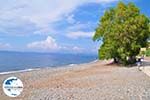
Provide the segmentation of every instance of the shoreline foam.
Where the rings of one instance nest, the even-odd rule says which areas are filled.
[[[0,72],[0,75],[13,74],[14,73],[27,72],[36,70],[40,70],[40,68],[35,68],[37,69],[28,69],[22,70],[12,71],[4,72]]]

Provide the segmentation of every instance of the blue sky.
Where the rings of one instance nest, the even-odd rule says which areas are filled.
[[[92,36],[97,25],[100,17],[103,15],[104,11],[110,7],[114,7],[118,2],[120,0],[0,0],[0,50],[22,51],[43,52],[58,52],[81,53],[97,53],[97,50],[99,47],[100,42],[92,42]],[[150,0],[132,0],[141,10],[141,12],[145,14],[150,17],[150,9],[149,11],[150,4]],[[121,0],[127,3],[131,0]]]

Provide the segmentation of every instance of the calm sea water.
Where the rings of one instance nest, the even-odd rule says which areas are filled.
[[[37,68],[50,67],[60,67],[64,65],[75,64],[85,63],[93,61],[97,59],[97,57],[96,55],[84,54],[64,54],[48,53],[38,53],[16,52],[0,51],[0,72],[16,71],[20,70],[31,69]]]

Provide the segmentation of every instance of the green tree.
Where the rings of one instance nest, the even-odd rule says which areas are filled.
[[[139,8],[137,7],[132,3],[124,4],[123,2],[119,2],[117,6],[118,7],[111,8],[104,13],[99,22],[99,24],[93,37],[93,40],[96,41],[96,40],[99,41],[99,40],[103,41],[103,43],[100,47],[99,52],[99,58],[102,59],[114,59],[114,62],[119,63],[126,65],[128,64],[132,64],[136,62],[136,55],[138,55],[141,47],[146,47],[147,45],[147,39],[149,38],[150,34],[150,21],[148,17],[143,14],[141,14]]]

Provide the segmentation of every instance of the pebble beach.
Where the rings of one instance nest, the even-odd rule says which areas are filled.
[[[77,65],[67,66],[66,66],[59,68],[46,68],[24,72],[12,73],[0,75],[0,100],[150,100],[150,78],[145,70],[150,67],[145,68],[144,71],[139,71],[137,67],[126,67],[114,65],[111,65],[107,64],[111,61],[96,61],[90,63]],[[22,80],[24,86],[23,91],[18,97],[12,98],[5,95],[2,88],[2,84],[4,80],[10,76],[14,76],[17,77]]]

